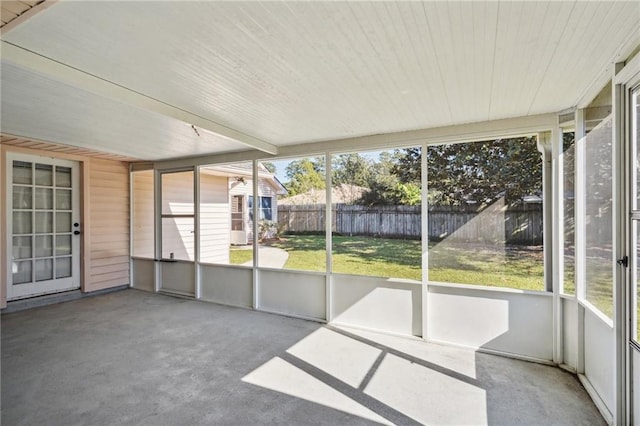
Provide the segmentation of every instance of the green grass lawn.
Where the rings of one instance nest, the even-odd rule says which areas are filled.
[[[613,318],[613,286],[612,267],[611,265],[612,259],[607,257],[591,257],[587,259],[586,278],[587,282],[586,293],[586,300],[593,305],[610,318]],[[575,295],[575,266],[573,257],[565,258],[564,273],[564,294]]]
[[[251,261],[253,257],[253,251],[251,248],[247,249],[248,248],[236,248],[232,247],[230,250],[230,264],[237,265],[242,264],[246,262]]]
[[[481,247],[462,246],[442,248],[434,243],[430,250],[430,261],[429,280],[434,281],[467,284],[475,284],[533,290],[543,290],[543,267],[541,250],[519,250],[514,248],[498,250]],[[340,273],[421,280],[421,241],[365,237],[333,236],[333,271]],[[284,268],[315,271],[325,271],[325,236],[305,235],[288,235],[279,240],[267,244],[287,250],[290,256]]]
[[[497,248],[484,245],[442,243],[430,243],[429,256],[429,280],[435,282],[480,285],[528,290],[544,290],[543,274],[544,272],[542,247],[531,248],[511,246]],[[338,273],[421,280],[421,241],[366,237],[333,236],[333,271]],[[325,237],[316,235],[286,235],[279,240],[265,243],[265,245],[281,248],[290,254],[284,268],[311,271],[324,271],[326,262]],[[612,316],[613,304],[611,287],[610,264],[608,259],[590,259],[587,272],[590,277],[586,299],[608,316]],[[242,264],[252,259],[252,250],[231,248],[230,254],[231,264]],[[567,294],[574,294],[574,270],[565,267],[565,289]]]

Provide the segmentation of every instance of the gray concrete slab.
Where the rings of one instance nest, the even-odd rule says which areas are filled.
[[[575,377],[557,368],[398,337],[331,326],[269,314],[130,290],[2,315],[1,378],[2,425],[97,425],[130,424],[167,425],[214,424],[227,425],[272,424],[319,425],[362,424],[494,424],[509,425],[572,424],[596,425],[605,423]]]

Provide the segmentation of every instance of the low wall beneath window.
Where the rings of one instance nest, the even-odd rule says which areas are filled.
[[[562,297],[563,339],[563,363],[576,371],[578,364],[578,355],[579,351],[578,346],[578,309],[579,309],[577,300],[574,298],[568,298]]]
[[[249,308],[253,307],[253,272],[251,268],[233,267],[216,265],[200,264],[201,290],[201,299],[205,301],[209,301],[234,306]]]
[[[326,319],[326,274],[320,273],[286,270],[258,269],[258,309],[270,312],[321,320]]]
[[[553,329],[552,294],[504,289],[475,288],[470,286],[430,284],[428,288],[427,319],[427,339],[432,341],[483,349],[543,361],[551,361],[553,357]]]
[[[132,258],[132,287],[144,291],[155,292],[155,261],[151,259]]]
[[[193,262],[185,261],[165,261],[160,262],[161,274],[161,283],[160,288],[165,291],[172,292],[184,295],[195,295],[195,266]]]
[[[331,291],[332,323],[350,326],[360,327],[399,334],[422,336],[422,283],[405,280],[334,274],[331,281]]]
[[[586,306],[584,312],[584,375],[587,379],[610,413],[614,413],[615,389],[615,385],[614,381],[615,373],[615,356],[614,351],[615,345],[614,341],[615,337],[613,327],[600,317],[601,316]]]

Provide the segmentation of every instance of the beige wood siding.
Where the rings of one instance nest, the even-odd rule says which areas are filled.
[[[88,255],[90,259],[85,259],[85,291],[93,291],[116,286],[129,284],[129,173],[128,164],[124,162],[106,160],[92,159],[87,163],[89,167],[89,181],[85,196],[89,196],[87,220],[88,224],[85,228],[85,243],[89,245]]]
[[[154,170],[137,171],[132,174],[133,184],[133,251],[132,255],[137,257],[154,258]]]
[[[200,261],[208,263],[220,263],[225,264],[229,263],[230,231],[230,214],[229,194],[227,190],[229,180],[225,177],[201,174],[200,187]]]

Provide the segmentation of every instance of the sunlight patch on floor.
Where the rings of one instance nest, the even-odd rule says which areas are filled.
[[[293,345],[280,357],[275,357],[243,378],[245,382],[286,394],[368,419],[388,424],[388,420],[380,416],[385,411],[379,411],[381,407],[424,424],[483,424],[487,422],[487,408],[486,393],[477,382],[475,366],[475,353],[458,348],[438,347],[436,351],[421,341],[342,327],[322,327]]]
[[[423,424],[436,424],[440,425],[449,424],[487,424],[486,401],[486,391],[474,385],[442,373],[433,370],[394,355],[386,355],[364,392],[409,417]]]
[[[423,361],[436,364],[447,370],[466,376],[471,379],[476,379],[476,355],[475,350],[443,345],[438,345],[435,351],[432,343],[426,345],[423,340],[398,336],[360,329],[342,326],[332,326],[335,328],[358,338],[361,338],[374,344],[382,345]]]
[[[288,353],[329,374],[354,388],[358,388],[364,380],[369,371],[382,351],[371,346],[325,328],[320,328],[287,350]]]
[[[319,404],[383,424],[392,425],[387,420],[309,374],[278,357],[275,357],[247,375],[242,380],[247,383],[259,386]]]

